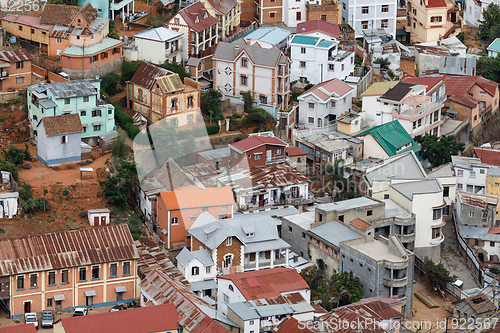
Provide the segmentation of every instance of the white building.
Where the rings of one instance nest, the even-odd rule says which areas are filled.
[[[299,105],[299,126],[304,128],[319,127],[325,126],[334,121],[342,115],[350,111],[352,104],[352,97],[353,89],[343,82],[335,78],[316,85],[298,97]]]
[[[471,25],[475,27],[479,27],[481,23],[480,21],[483,21],[483,12],[490,4],[494,3],[500,5],[498,1],[487,0],[483,1],[469,0],[465,0],[464,7],[464,18],[467,26]]]
[[[413,57],[414,53],[412,49],[410,49],[394,39],[384,44],[373,46],[372,59],[374,60],[382,58],[382,59],[386,59],[390,62],[389,69],[394,70],[400,69],[401,56],[406,57]]]
[[[205,249],[191,251],[186,248],[183,248],[176,258],[177,262],[177,267],[179,270],[190,284],[191,290],[201,296],[215,296],[215,291],[217,287],[215,280],[217,274],[217,270],[214,262],[209,250]]]
[[[492,166],[485,164],[483,164],[479,158],[466,157],[462,156],[452,156],[452,164],[454,172],[457,178],[457,190],[482,195],[486,194],[486,188],[488,169]]]
[[[304,35],[295,35],[290,43],[291,55],[292,62],[291,69],[291,80],[307,80],[311,83],[315,84],[336,78],[342,81],[354,71],[354,53],[351,51],[346,51],[338,50],[338,41],[334,38],[327,38]]]
[[[283,3],[282,19],[284,24],[288,27],[291,28],[297,27],[297,24],[301,23],[306,21],[307,14],[306,7],[308,0],[284,0]],[[316,1],[309,1],[313,3],[316,3]]]
[[[183,58],[182,53],[182,38],[183,34],[181,32],[168,29],[164,27],[159,27],[152,29],[143,31],[138,33],[133,36],[134,39],[133,44],[137,49],[137,56],[136,60],[141,60],[151,62],[155,64],[162,64],[166,62],[181,62],[188,59]]]
[[[342,22],[350,25],[355,31],[355,38],[363,37],[362,29],[374,29],[383,28],[394,37],[396,36],[396,23],[398,0],[382,0],[366,1],[342,0],[339,2],[343,5],[342,18]]]
[[[91,226],[94,227],[109,225],[110,211],[107,207],[103,209],[91,209],[87,210],[88,219]]]
[[[219,42],[213,57],[213,75],[214,87],[235,103],[242,103],[242,97],[248,90],[253,92],[256,105],[275,115],[277,110],[288,107],[290,94],[290,60],[278,47],[265,43],[261,45],[258,41],[246,41],[241,38],[231,43]]]

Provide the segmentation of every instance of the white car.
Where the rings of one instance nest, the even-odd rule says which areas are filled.
[[[460,289],[463,287],[464,282],[458,279],[454,282],[453,281],[453,285],[454,285]]]
[[[38,321],[37,314],[35,313],[25,313],[25,323],[28,324],[32,323],[34,324],[36,329],[38,329]]]
[[[78,307],[74,309],[73,317],[82,316],[86,316],[88,313],[88,309],[83,307]]]

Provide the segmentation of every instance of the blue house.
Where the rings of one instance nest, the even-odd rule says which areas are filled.
[[[489,58],[490,57],[497,57],[500,53],[500,38],[496,38],[487,48]]]
[[[64,114],[62,115],[45,117],[40,120],[38,136],[38,157],[41,162],[46,165],[52,165],[61,163],[81,160],[81,135],[83,128],[78,114]]]

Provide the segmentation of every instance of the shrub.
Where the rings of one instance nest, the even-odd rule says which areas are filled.
[[[24,201],[32,198],[32,187],[30,184],[24,183],[23,187],[19,190],[19,197]]]
[[[87,213],[86,212],[82,210],[81,212],[80,210],[79,216],[82,217],[86,217],[87,215]]]
[[[190,74],[186,71],[182,65],[176,62],[169,62],[167,63],[161,64],[160,67],[164,68],[174,73],[178,74],[181,80],[184,81],[184,78],[189,78],[190,76]],[[161,2],[161,1],[157,3],[163,4]]]
[[[210,125],[206,126],[207,132],[208,135],[215,134],[219,133],[220,129],[219,125],[217,124],[213,125]]]
[[[379,64],[382,69],[388,69],[391,64],[391,63],[388,59],[384,58],[376,58],[373,63],[375,64]]]
[[[139,128],[134,125],[133,123],[134,121],[132,117],[124,113],[122,108],[121,105],[117,104],[113,104],[115,108],[115,119],[121,128],[125,130],[130,138],[133,139],[140,132]]]
[[[11,145],[8,150],[3,149],[4,157],[5,160],[11,162],[17,166],[19,166],[23,164],[24,160],[28,159],[30,158],[30,154],[28,150],[28,146],[26,144],[26,146],[25,150],[24,150],[13,145]]]
[[[64,189],[62,193],[62,194],[66,196],[69,195],[69,190],[65,189]]]
[[[101,77],[101,88],[102,92],[108,96],[110,96],[116,94],[117,90],[117,86],[120,79],[120,77],[117,73],[113,72],[110,72]]]
[[[52,208],[48,200],[44,197],[40,197],[38,198],[31,198],[23,202],[23,207],[24,209],[27,213],[31,213],[36,211],[40,211],[45,212],[43,211],[48,211]]]

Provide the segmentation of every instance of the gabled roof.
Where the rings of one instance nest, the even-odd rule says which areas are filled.
[[[46,4],[42,12],[41,19],[41,24],[58,25],[69,26],[73,21],[76,15],[80,13],[89,26],[98,16],[97,11],[88,1],[83,7],[77,6],[66,5],[52,4]]]
[[[419,148],[417,144],[399,122],[398,120],[394,120],[394,121],[373,127],[356,135],[356,137],[363,136],[369,134],[374,138],[389,156],[393,156],[400,153],[410,150],[417,152]],[[398,149],[408,144],[411,146],[407,148],[400,151]]]
[[[181,264],[185,266],[189,264],[193,259],[198,259],[203,265],[208,266],[214,265],[214,263],[210,254],[209,250],[205,249],[193,251],[191,251],[184,247],[181,251],[176,257],[177,261],[181,262]]]
[[[478,103],[477,99],[467,94],[463,95],[453,95],[448,97],[449,101],[452,101],[468,107],[471,108],[471,109],[476,107]]]
[[[147,62],[142,62],[133,76],[130,80],[131,83],[141,86],[148,90],[152,88],[156,78],[166,76],[172,73],[165,69]]]
[[[440,76],[418,77],[413,77],[409,76],[402,79],[404,80],[401,81],[408,83],[416,85],[426,85],[427,87],[426,91],[427,93],[432,90],[442,82],[444,77]]]
[[[163,187],[162,191],[173,191],[179,187],[186,184],[192,184],[186,174],[182,170],[178,164],[173,159],[169,157],[167,161],[159,168],[155,170],[151,176],[146,177],[149,182],[154,183],[156,179]]]
[[[163,93],[167,93],[179,91],[184,90],[185,87],[178,74],[176,73],[170,73],[169,75],[160,77],[157,77],[156,80],[159,86]]]
[[[314,94],[317,98],[325,102],[333,96],[338,98],[343,96],[354,89],[348,85],[337,78],[333,78],[333,79],[320,83],[314,86],[307,91],[303,93],[300,97],[310,94]]]
[[[392,179],[415,179],[428,178],[427,174],[413,151],[409,151],[384,159],[381,163],[377,163],[369,167],[365,171],[365,178],[371,185],[376,181],[389,181]],[[398,167],[404,164],[404,168]]]
[[[368,96],[380,96],[384,94],[390,89],[399,83],[399,81],[385,81],[383,82],[375,82],[370,85],[367,90],[366,90],[360,95],[361,97]]]
[[[255,135],[229,145],[229,146],[237,149],[241,153],[245,152],[249,150],[254,149],[263,145],[273,145],[282,146],[286,147],[288,144],[281,140],[275,137],[259,136]]]
[[[408,199],[413,200],[414,195],[418,194],[433,193],[441,192],[443,189],[442,187],[436,179],[423,179],[419,180],[409,181],[406,182],[393,184],[389,185]]]
[[[500,166],[500,150],[495,149],[491,149],[479,147],[474,147],[474,151],[476,155],[481,161],[483,163],[493,165]]]
[[[492,311],[495,311],[495,305],[486,294],[482,293],[470,296],[464,299],[459,300],[454,302],[453,305],[458,304],[462,305],[463,303],[467,303],[472,309],[476,315]],[[468,314],[472,316],[472,313]]]
[[[218,12],[224,15],[227,15],[238,3],[237,1],[233,0],[207,0],[208,3]]]
[[[180,32],[169,29],[165,27],[159,27],[139,32],[132,37],[136,38],[140,38],[145,39],[162,42],[170,41],[175,40],[181,38],[183,34]]]
[[[197,1],[191,5],[179,11],[179,13],[186,23],[189,28],[198,32],[199,32],[219,22],[215,17],[211,16],[205,8],[201,1]]]
[[[59,269],[70,267],[86,266],[94,264],[127,260],[139,258],[134,242],[127,224],[107,226],[38,235],[32,235],[15,238],[0,239],[0,276],[6,276],[25,273]]]
[[[468,57],[440,56],[439,74],[462,75],[476,75],[476,63],[477,59],[473,57],[470,58]]]
[[[58,82],[47,84],[41,84],[29,86],[27,89],[34,93],[39,99],[47,98],[47,90],[49,90],[56,99],[68,98],[97,95],[97,91],[95,87],[90,83],[94,80],[89,80],[74,80],[62,82]]]
[[[282,51],[276,46],[269,48],[261,47],[257,42],[250,45],[246,43],[244,39],[241,38],[231,43],[223,42],[218,43],[213,57],[217,59],[221,59],[233,61],[239,57],[240,53],[245,52],[253,63],[256,64],[265,66],[274,67],[280,60],[283,55]],[[236,48],[240,48],[237,51]]]
[[[356,218],[356,219],[350,222],[350,226],[351,225],[363,231],[364,231],[371,227],[371,224],[368,223],[359,218]]]
[[[40,120],[43,124],[44,129],[47,136],[51,136],[64,134],[75,133],[83,132],[83,127],[81,123],[80,118],[78,113],[71,114],[65,114],[53,116],[44,117]]]
[[[481,76],[459,76],[445,75],[444,79],[446,86],[446,93],[448,96],[455,95],[467,95],[469,91],[475,84],[485,90],[489,95],[494,96],[498,87],[498,83],[487,79]]]
[[[488,51],[500,52],[500,38],[496,38],[487,48]]]
[[[246,300],[255,300],[279,296],[284,293],[306,289],[310,289],[308,285],[296,270],[291,268],[277,267],[278,268],[273,268],[219,276],[218,279],[230,280],[241,293]]]
[[[105,312],[86,316],[63,318],[61,319],[65,332],[78,333],[96,332],[119,333],[126,332],[143,333],[176,330],[181,328],[178,322],[178,317],[175,305],[170,303],[130,309],[126,311]]]
[[[425,8],[436,8],[447,7],[446,2],[445,0],[428,0],[424,1]]]
[[[14,48],[16,49],[0,51],[0,61],[3,61],[11,63],[12,62],[16,62],[23,61],[32,60],[32,57],[30,53],[23,48]]]
[[[234,204],[233,194],[230,187],[218,187],[201,189],[195,186],[184,186],[171,191],[161,193],[161,198],[168,210],[172,210],[194,208],[207,207],[225,205],[230,205]],[[230,211],[230,207],[228,207],[228,211]]]
[[[299,156],[308,155],[309,153],[302,149],[298,147],[287,147],[285,150],[287,155],[290,156]]]
[[[41,23],[41,18],[39,17],[30,16],[22,15],[18,16],[10,15],[6,15],[3,19],[9,22],[17,23],[49,31],[52,27],[52,25],[44,24]]]
[[[299,34],[307,34],[315,32],[320,32],[335,38],[339,38],[340,34],[340,26],[335,24],[320,20],[312,20],[314,21],[303,22],[297,24],[296,33]]]

